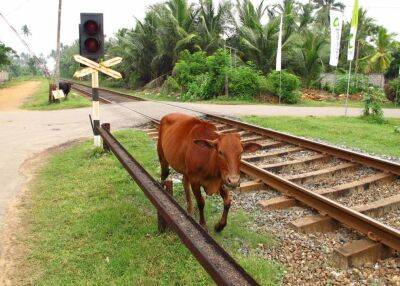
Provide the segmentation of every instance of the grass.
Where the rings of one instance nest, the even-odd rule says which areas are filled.
[[[181,102],[176,95],[171,94],[167,94],[164,92],[157,92],[149,90],[141,91],[134,90],[123,88],[116,87],[111,84],[113,83],[105,82],[101,85],[104,87],[112,90],[126,93],[132,95],[141,97],[146,99],[160,101],[168,101]],[[257,99],[247,98],[233,98],[223,95],[218,97],[206,100],[193,101],[196,103],[214,104],[229,105],[237,105],[241,104],[246,105],[277,105],[272,103],[261,101]],[[330,101],[327,100],[323,101],[317,101],[306,99],[308,100],[303,100],[296,104],[281,104],[288,106],[315,107],[342,107],[346,104],[344,100]],[[348,100],[348,107],[363,108],[364,104],[362,101]],[[382,104],[383,108],[400,108],[400,106],[396,106],[391,102],[386,102]],[[81,81],[77,83],[80,83],[90,85],[90,81]]]
[[[20,273],[22,282],[33,285],[133,285],[213,285],[212,281],[175,234],[171,233],[159,234],[157,230],[157,222],[155,209],[112,154],[103,153],[98,149],[93,150],[92,143],[88,141],[74,146],[59,154],[54,155],[40,172],[32,187],[32,197],[26,206],[24,218],[29,226],[23,241],[29,248],[28,256]],[[282,274],[282,267],[276,263],[256,256],[258,244],[271,245],[275,242],[267,233],[255,233],[247,227],[254,219],[243,212],[233,212],[230,215],[227,228],[220,234],[211,233],[235,258],[248,271],[263,285],[279,285]],[[116,136],[123,144],[153,175],[158,177],[159,168],[154,144],[145,133],[138,131],[120,131]],[[221,198],[207,198],[206,213],[210,229],[220,216],[222,207]],[[175,184],[174,196],[181,204],[184,200],[181,184]],[[249,248],[249,255],[241,254],[238,248]]]
[[[23,109],[34,110],[55,110],[77,108],[90,106],[91,104],[89,100],[73,91],[70,92],[67,99],[63,99],[58,103],[49,103],[48,100],[49,85],[48,80],[41,78],[37,78],[41,83],[39,88],[34,95],[31,96],[22,106]]]
[[[303,101],[295,105],[297,106],[312,107],[343,107],[345,106],[345,102],[344,100],[332,101],[319,101],[307,100],[303,100]],[[348,105],[350,107],[360,108],[364,108],[364,102],[361,101],[349,100]],[[395,106],[394,103],[390,102],[386,102],[382,104],[383,109],[384,108],[400,108],[400,106]]]
[[[400,125],[400,119],[390,119],[384,124],[379,124],[368,121],[363,118],[337,117],[266,117],[248,116],[242,118],[246,121],[258,125],[276,130],[290,133],[296,135],[310,138],[319,139],[332,143],[360,149],[366,152],[381,155],[385,155],[394,156],[400,158],[400,134],[395,131],[396,127]]]
[[[6,88],[18,85],[24,82],[29,81],[37,81],[42,79],[42,77],[36,76],[22,76],[24,77],[20,77],[11,79],[8,81],[1,84],[0,85],[0,89]]]

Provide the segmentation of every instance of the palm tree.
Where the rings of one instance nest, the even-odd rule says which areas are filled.
[[[193,51],[202,49],[197,45],[198,35],[195,31],[195,19],[198,12],[193,5],[189,5],[187,0],[170,0],[164,4],[166,5],[160,4],[153,6],[153,8],[157,16],[156,32],[155,36],[157,45],[157,56],[154,58],[152,63],[153,67],[168,61],[173,65],[178,60],[178,56],[180,52],[186,49]],[[169,71],[172,71],[172,67]]]
[[[369,39],[378,33],[378,27],[375,23],[375,20],[372,18],[367,16],[367,12],[364,8],[359,8],[358,17],[358,26],[356,38],[355,64],[355,73],[357,73],[360,67],[360,58],[363,58],[367,56],[369,51],[370,45],[368,41]]]
[[[327,45],[328,41],[327,40],[326,33],[323,31],[312,30],[308,30],[303,32],[299,38],[299,41],[295,45],[293,52],[291,65],[296,73],[303,79],[304,84],[308,87],[316,80],[317,80],[322,70],[323,64],[323,59],[324,49]]]
[[[376,47],[375,51],[372,55],[368,57],[368,63],[367,72],[373,72],[384,73],[389,67],[392,60],[392,45],[393,41],[392,40],[393,34],[389,34],[385,28],[381,27],[379,29],[378,35],[375,41]]]
[[[275,60],[277,40],[277,36],[279,29],[279,19],[277,18],[271,20],[265,25],[261,24],[261,21],[265,13],[267,8],[262,0],[256,8],[250,0],[238,0],[237,4],[237,8],[239,16],[239,23],[235,22],[236,32],[237,36],[240,40],[239,44],[236,48],[242,52],[243,54],[244,61],[251,61],[261,70],[265,73],[269,72]]]
[[[197,28],[199,35],[199,44],[202,50],[210,54],[214,53],[216,50],[224,45],[224,41],[222,37],[225,31],[227,23],[229,22],[230,18],[231,3],[228,1],[223,2],[219,4],[218,9],[215,7],[212,0],[200,0],[200,5],[198,17],[198,21]]]
[[[313,0],[316,9],[318,9],[316,16],[317,22],[321,24],[326,27],[329,27],[330,23],[330,10],[333,8],[340,10],[344,10],[345,6],[344,4],[339,1],[335,0]]]
[[[30,37],[28,36],[32,35],[30,30],[26,24],[22,26],[21,28],[22,34],[26,37]]]

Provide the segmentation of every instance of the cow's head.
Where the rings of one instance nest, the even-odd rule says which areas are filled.
[[[241,156],[243,152],[253,152],[261,148],[261,145],[254,143],[248,143],[242,144],[241,141],[240,135],[236,133],[230,133],[226,134],[221,134],[216,140],[197,139],[193,142],[201,146],[212,149],[215,149],[217,153],[217,163],[220,170],[221,175],[224,185],[229,188],[235,188],[239,187],[240,183],[240,166]]]

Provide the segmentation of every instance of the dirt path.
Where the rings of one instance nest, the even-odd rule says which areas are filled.
[[[27,229],[27,225],[24,219],[27,210],[25,205],[29,203],[32,194],[27,191],[32,183],[34,182],[34,178],[45,164],[50,156],[63,151],[73,144],[84,141],[77,139],[52,147],[32,156],[22,164],[19,171],[26,177],[26,180],[22,186],[20,191],[10,204],[4,218],[4,224],[2,232],[0,232],[0,239],[3,245],[0,257],[0,285],[20,285],[17,273],[24,267],[23,263],[29,250],[24,243],[24,239],[21,237],[25,236]]]
[[[29,81],[18,85],[4,88],[0,90],[0,111],[11,111],[18,110],[18,107],[23,104],[26,98],[34,94],[38,89],[41,83],[40,81]]]

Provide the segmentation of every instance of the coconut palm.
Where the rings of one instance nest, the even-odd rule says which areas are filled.
[[[342,2],[335,0],[313,0],[314,5],[317,10],[316,17],[317,22],[318,22],[324,26],[329,27],[330,23],[330,10],[333,8],[340,10],[344,10],[345,6]]]
[[[237,8],[239,16],[239,23],[235,22],[236,32],[240,40],[239,44],[236,48],[242,52],[244,61],[251,61],[261,70],[266,73],[270,71],[275,60],[277,40],[277,36],[279,29],[279,19],[277,18],[271,20],[266,24],[261,24],[261,21],[266,11],[266,7],[262,0],[256,8],[250,0],[237,1]]]
[[[220,3],[217,9],[211,0],[200,0],[200,6],[198,15],[197,26],[197,30],[199,34],[199,44],[202,50],[210,54],[214,53],[216,50],[224,45],[224,41],[222,37],[230,18],[231,3],[227,1]]]
[[[368,63],[367,72],[375,72],[382,73],[386,72],[390,65],[392,58],[392,49],[391,49],[393,41],[392,42],[393,34],[389,34],[385,28],[381,27],[380,26],[377,37],[375,41],[376,48],[375,51],[372,55],[368,57]]]
[[[303,32],[294,46],[294,48],[291,52],[290,57],[290,65],[295,73],[301,77],[305,85],[305,86],[309,87],[313,82],[317,80],[323,68],[323,56],[328,43],[326,35],[323,31],[312,30],[308,30]]]
[[[22,34],[26,37],[30,37],[28,36],[32,35],[30,30],[26,24],[22,26],[21,29]]]
[[[360,69],[360,58],[365,58],[369,54],[372,47],[369,42],[370,38],[371,38],[378,33],[378,27],[375,23],[375,20],[372,18],[367,16],[367,12],[364,8],[359,8],[358,17],[358,26],[356,38],[355,61],[355,70],[356,74]]]

